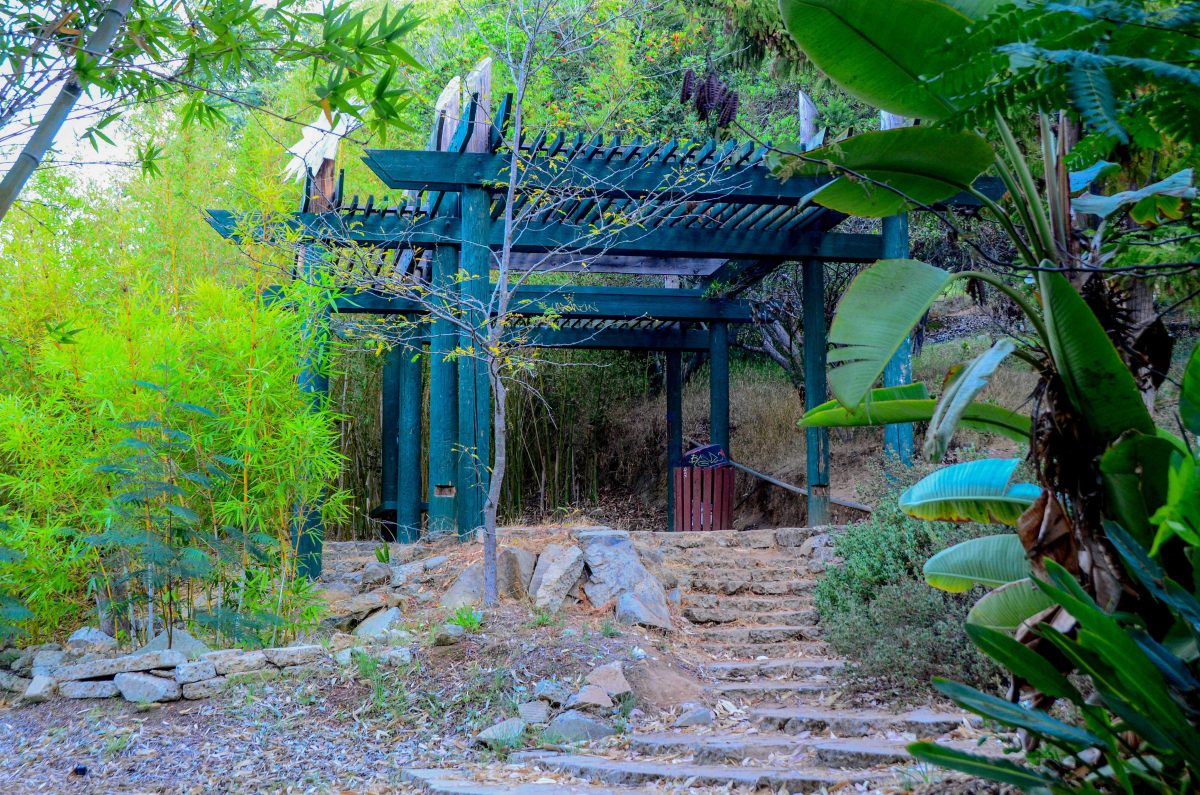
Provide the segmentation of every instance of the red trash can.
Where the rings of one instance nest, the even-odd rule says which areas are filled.
[[[719,447],[711,446],[687,452],[683,459],[691,464],[702,464],[675,467],[673,472],[675,501],[674,510],[674,527],[676,531],[708,531],[732,529],[732,522],[734,487],[734,470]]]

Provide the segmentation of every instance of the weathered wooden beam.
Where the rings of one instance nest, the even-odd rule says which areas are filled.
[[[730,449],[729,390],[729,349],[727,324],[723,322],[715,322],[710,325],[710,436],[712,444],[720,445],[728,456],[733,456]]]
[[[709,276],[723,266],[728,260],[721,258],[660,257],[615,255],[592,255],[518,253],[512,255],[511,268],[516,271],[534,271],[564,273],[618,273],[640,275],[692,276]]]
[[[701,322],[717,321],[745,323],[752,322],[751,307],[747,300],[707,297],[703,290],[682,290],[658,288],[627,288],[604,286],[561,286],[523,285],[515,291],[511,312],[519,316],[539,316],[551,313],[560,314],[564,318],[622,320],[646,318],[668,321]],[[420,301],[402,297],[371,292],[362,292],[336,298],[334,304],[336,311],[347,314],[396,314],[425,313],[425,308]],[[492,293],[480,291],[480,295],[486,296]]]
[[[422,366],[418,357],[421,349],[397,345],[393,348],[397,355],[399,401],[398,406],[396,492],[397,500],[395,518],[396,539],[402,543],[416,543],[421,537],[421,498],[422,468],[421,447],[423,431],[423,399]]]
[[[521,338],[525,344],[541,347],[566,347],[595,350],[618,350],[694,352],[707,351],[709,347],[708,333],[701,329],[660,328],[638,329],[611,327],[595,329],[567,327],[554,328],[536,327],[524,331]]]
[[[819,187],[831,181],[829,176],[795,177],[782,182],[761,165],[742,166],[696,165],[691,161],[654,161],[639,165],[616,159],[574,157],[556,163],[554,168],[542,168],[535,164],[521,174],[517,189],[523,192],[548,189],[557,192],[576,192],[587,198],[609,197],[638,198],[652,195],[661,199],[695,201],[728,200],[749,203],[785,205],[799,202]],[[369,149],[363,159],[388,187],[422,190],[459,191],[466,187],[492,188],[509,180],[509,158],[503,154],[480,153],[453,154],[413,150],[391,150]]]
[[[600,233],[583,226],[551,222],[517,228],[512,251],[520,253],[551,253],[575,258],[590,255],[656,257],[686,257],[794,261],[809,258],[848,262],[874,262],[882,257],[882,241],[879,235],[828,233],[801,228],[764,233],[760,231],[719,228],[679,227],[649,229],[631,226]],[[293,243],[297,240],[318,240],[327,246],[364,245],[379,247],[457,245],[457,219],[449,217],[417,217],[374,214],[368,217],[346,217],[335,214],[298,214],[282,218],[266,226],[251,218],[243,219],[228,211],[211,210],[208,221],[221,235],[239,242],[248,237],[263,242]],[[503,223],[490,220],[486,237],[489,247],[499,248],[503,241]]]
[[[384,504],[396,505],[397,489],[399,482],[399,440],[401,393],[401,362],[402,352],[400,346],[394,346],[386,352],[383,366],[380,401],[380,423],[381,443],[380,466],[380,496]],[[382,537],[384,541],[393,542],[397,539],[395,514],[383,517]]]

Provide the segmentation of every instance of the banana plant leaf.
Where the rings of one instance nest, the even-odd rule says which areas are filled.
[[[854,409],[848,409],[835,400],[817,406],[805,413],[798,424],[803,427],[856,427],[884,425],[894,423],[927,422],[932,418],[937,402],[928,396],[923,383],[903,386],[908,392],[895,392],[902,387],[879,388],[871,391],[866,402]],[[960,422],[962,426],[983,432],[996,433],[1018,442],[1028,442],[1031,425],[1029,416],[993,404],[971,403],[965,408]],[[910,391],[909,387],[920,387]]]
[[[990,349],[971,362],[943,392],[930,422],[924,447],[926,457],[934,461],[941,461],[957,427],[975,398],[988,385],[993,374],[1007,356],[1017,348],[1012,339],[1000,339]]]
[[[1077,705],[1084,705],[1084,697],[1063,673],[1044,656],[1014,638],[1008,633],[971,623],[965,626],[965,631],[978,649],[1015,676],[1028,682],[1030,686],[1047,695],[1068,700]]]
[[[984,459],[949,466],[935,471],[904,492],[898,501],[901,510],[917,518],[938,521],[961,521],[996,522],[1008,525],[1015,525],[1019,517],[1041,494],[1041,488],[1034,484],[1025,483],[1009,484],[1019,462],[1015,459]]]
[[[1059,273],[1043,272],[1039,274],[1049,344],[1055,368],[1080,419],[1097,439],[1110,442],[1131,429],[1152,436],[1155,427],[1131,372],[1124,363],[1096,316],[1075,288]]]
[[[1055,604],[1054,600],[1037,588],[1031,578],[1025,578],[1004,585],[986,594],[973,605],[967,616],[967,623],[977,625],[1004,632],[1015,632],[1021,623],[1038,613]]]
[[[1104,741],[1084,728],[1063,722],[1040,710],[1030,709],[1004,699],[980,691],[960,683],[935,678],[933,684],[936,689],[961,706],[985,718],[1016,728],[1022,728],[1051,741],[1077,748],[1105,745]]]
[[[953,278],[952,273],[912,259],[882,260],[863,271],[854,280],[839,303],[830,331],[829,340],[835,347],[828,353],[830,389],[836,399],[846,407],[857,407],[861,405],[893,356],[924,314]]]
[[[1169,477],[1172,459],[1177,449],[1171,441],[1156,435],[1150,436],[1134,432],[1123,436],[1104,453],[1100,461],[1101,478],[1105,489],[1105,511],[1147,547],[1152,543],[1154,532],[1149,518],[1167,502]]]
[[[936,120],[954,113],[955,105],[949,98],[931,87],[926,78],[942,73],[968,55],[946,46],[947,41],[966,34],[972,20],[965,11],[979,13],[992,4],[978,0],[958,0],[953,4],[930,0],[890,0],[884,4],[874,0],[779,0],[785,27],[808,57],[818,68],[851,94],[870,105],[904,116]]]
[[[1179,410],[1184,427],[1192,434],[1200,436],[1200,343],[1192,349],[1181,385]]]
[[[1197,197],[1197,190],[1194,184],[1194,170],[1189,168],[1180,171],[1164,179],[1136,190],[1126,191],[1108,196],[1102,196],[1089,193],[1071,200],[1072,209],[1077,213],[1096,215],[1104,219],[1126,206],[1137,203],[1147,198],[1163,196],[1191,200]]]
[[[931,557],[924,566],[923,573],[927,583],[933,587],[952,593],[964,592],[977,585],[996,588],[1030,577],[1031,569],[1025,550],[1018,535],[1006,533],[967,540],[945,549]]]
[[[995,155],[985,140],[975,133],[922,126],[864,133],[799,156],[782,155],[771,160],[775,175],[785,179],[791,176],[831,174],[839,177],[806,197],[825,207],[860,217],[881,217],[891,215],[915,205],[932,205],[970,188],[972,182],[992,164]],[[841,176],[842,168],[852,171],[855,176]]]
[[[924,741],[908,744],[907,749],[914,758],[927,763],[965,773],[971,776],[995,781],[1015,786],[1026,792],[1049,792],[1056,781],[1005,759],[972,754],[932,742]]]

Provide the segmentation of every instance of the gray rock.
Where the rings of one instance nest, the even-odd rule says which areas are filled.
[[[57,688],[57,684],[56,680],[48,676],[40,675],[35,675],[26,689],[22,697],[22,702],[28,704],[39,703],[48,700],[55,692]]]
[[[59,692],[64,698],[75,699],[106,698],[116,697],[119,693],[116,683],[110,680],[97,680],[95,681],[65,681],[59,683]]]
[[[783,547],[796,547],[802,545],[804,541],[808,536],[808,530],[804,528],[780,528],[775,531],[775,541],[778,546]]]
[[[568,688],[560,682],[553,680],[543,679],[535,683],[534,688],[534,696],[538,699],[548,702],[552,706],[559,706],[565,704],[572,694]]]
[[[580,533],[579,540],[591,576],[584,586],[584,591],[592,605],[604,605],[626,594],[636,597],[636,601],[626,600],[625,615],[636,623],[668,630],[672,629],[665,591],[658,581],[642,563],[627,532],[606,529]]]
[[[158,703],[178,700],[181,696],[180,686],[177,682],[143,673],[120,673],[115,676],[114,681],[122,696],[128,701],[136,703]]]
[[[77,630],[69,636],[67,643],[69,648],[81,651],[111,651],[116,649],[118,645],[117,641],[109,635],[94,627],[86,626]]]
[[[282,674],[281,669],[273,667],[266,667],[261,669],[232,673],[225,677],[228,685],[231,686],[249,684],[258,684],[276,680],[280,678]]]
[[[380,653],[379,658],[379,664],[384,667],[398,667],[410,664],[413,660],[413,656],[410,649],[403,647],[394,647],[387,649]]]
[[[624,675],[622,662],[618,660],[595,668],[585,679],[586,683],[598,686],[610,697],[618,697],[633,690]]]
[[[460,607],[479,603],[482,599],[484,580],[482,562],[476,562],[465,568],[455,581],[442,597],[440,601],[441,606],[452,610]]]
[[[236,649],[230,649],[204,654],[203,659],[213,663],[217,674],[224,676],[261,670],[268,665],[265,655],[260,651],[247,652]]]
[[[670,603],[680,607],[682,603],[682,590],[677,586],[670,589],[667,593],[667,598]]]
[[[549,719],[550,708],[548,702],[541,700],[528,701],[518,705],[518,714],[521,719],[530,724],[539,724],[547,722]]]
[[[708,708],[702,705],[684,705],[687,707],[678,719],[673,723],[673,727],[678,728],[683,728],[697,726],[710,725],[715,719],[714,713]]]
[[[574,710],[561,713],[552,720],[545,731],[545,737],[548,741],[569,744],[598,739],[615,734],[614,730],[605,722]]]
[[[210,679],[184,684],[181,688],[181,694],[184,699],[193,700],[208,698],[221,694],[228,686],[228,680],[224,677],[219,676]]]
[[[515,564],[514,574],[520,575],[520,590],[525,593],[529,593],[531,582],[536,566],[537,555],[525,549],[517,547],[512,547],[504,550],[499,554],[503,556],[510,556]]]
[[[560,609],[568,593],[579,580],[583,570],[584,560],[582,550],[577,546],[565,546],[551,543],[539,556],[530,582],[529,591],[536,607],[547,610],[556,611]]]
[[[173,668],[187,661],[184,653],[173,649],[139,653],[113,658],[102,658],[60,667],[56,673],[56,677],[60,682],[107,677],[122,673],[145,671],[156,669]]]
[[[527,725],[525,721],[519,718],[509,718],[494,725],[480,732],[475,739],[476,744],[484,746],[493,750],[514,748],[520,744]]]
[[[664,618],[665,604],[661,606],[648,604],[641,596],[632,592],[624,592],[618,598],[614,617],[621,623],[654,627],[671,631],[672,627],[668,613]]]
[[[300,645],[287,647],[264,649],[263,654],[270,663],[278,667],[287,667],[317,663],[327,658],[327,654],[324,648],[318,645]]]
[[[574,707],[604,709],[610,709],[614,706],[612,701],[602,688],[596,685],[588,684],[568,700],[567,707]]]
[[[383,637],[397,623],[401,620],[402,616],[400,609],[396,607],[391,607],[373,614],[364,620],[354,631],[355,636],[368,640]]]
[[[210,660],[201,660],[178,665],[175,670],[175,679],[180,684],[189,684],[217,677],[216,665]]]
[[[364,590],[369,590],[376,586],[390,582],[393,570],[388,565],[378,561],[372,561],[366,565],[362,571],[361,580],[361,584]]]
[[[424,567],[426,571],[432,571],[444,565],[449,559],[449,557],[444,555],[440,555],[423,560]]]
[[[189,660],[195,660],[200,658],[211,650],[207,645],[197,639],[185,630],[177,628],[172,630],[170,639],[165,630],[161,632],[146,645],[134,653],[141,653],[171,649],[180,652]]]
[[[30,672],[33,677],[53,677],[58,668],[63,664],[66,655],[64,651],[46,649],[37,652],[32,659]]]
[[[413,633],[407,630],[399,629],[391,629],[386,634],[385,639],[388,644],[393,646],[402,645],[406,645],[412,643],[414,639]]]
[[[394,588],[402,587],[408,584],[414,578],[424,573],[425,569],[425,564],[421,561],[416,561],[407,564],[392,566],[390,570],[391,574],[390,579],[390,586]]]
[[[4,671],[0,671],[0,690],[4,690],[17,693],[23,693],[28,687],[32,680]]]
[[[456,624],[442,624],[435,632],[433,641],[435,646],[448,646],[456,644],[464,638],[466,634],[465,628]]]

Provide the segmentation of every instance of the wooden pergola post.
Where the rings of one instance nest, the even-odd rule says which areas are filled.
[[[803,338],[805,409],[809,410],[826,401],[827,388],[826,371],[827,333],[824,308],[824,262],[808,258],[802,263]],[[829,482],[829,436],[827,428],[809,427],[805,429],[806,449],[807,524],[812,527],[830,523]]]
[[[905,212],[894,216],[884,217],[882,230],[884,254],[885,259],[907,258],[909,254],[909,238],[908,217]],[[885,456],[893,458],[906,466],[911,466],[914,446],[914,431],[912,423],[897,423],[884,426]],[[900,347],[888,362],[883,375],[883,386],[890,387],[912,383],[912,352],[911,337],[906,337]]]
[[[452,321],[446,317],[435,315],[430,323],[429,406],[428,439],[426,443],[428,492],[427,529],[431,535],[454,531],[457,526],[457,476],[455,464],[455,449],[458,433],[458,364],[448,358],[458,345],[457,331]],[[435,107],[435,128],[429,149],[447,151],[455,134],[461,109],[461,82],[454,77],[439,98]],[[455,280],[458,269],[459,250],[456,245],[443,244],[432,246],[431,281],[435,298],[440,295],[446,312],[453,303],[448,297],[457,292]],[[457,202],[446,197],[442,203],[454,208]]]
[[[486,353],[468,331],[462,334],[461,347],[475,354],[459,356],[458,386],[459,458],[458,529],[460,540],[469,540],[477,529],[483,526],[485,497],[488,486],[491,463],[491,392]],[[465,187],[460,195],[460,268],[465,278],[459,283],[465,321],[481,336],[488,321],[488,308],[491,297],[490,277],[492,257],[489,241],[491,198],[483,187]],[[490,151],[490,113],[491,59],[485,59],[466,77],[465,88],[470,98],[462,123],[468,125],[465,151],[479,153]]]
[[[401,462],[399,444],[400,414],[401,368],[402,350],[399,344],[393,346],[386,352],[381,381],[381,415],[380,419],[381,439],[380,469],[381,475],[380,487],[383,540],[387,542],[397,541],[397,525],[399,469]]]
[[[718,321],[710,324],[710,440],[712,444],[720,445],[727,455],[733,457],[730,450],[729,401],[729,366],[728,327],[727,323]]]
[[[419,540],[421,528],[421,480],[422,472],[421,441],[423,433],[422,412],[423,392],[420,342],[411,345],[397,345],[392,349],[397,355],[398,418],[397,439],[397,452],[395,534],[397,540],[403,543],[413,543]]]
[[[675,470],[682,462],[682,358],[680,350],[669,350],[665,352],[666,382],[667,461],[667,531],[675,531],[678,526],[676,514]]]

